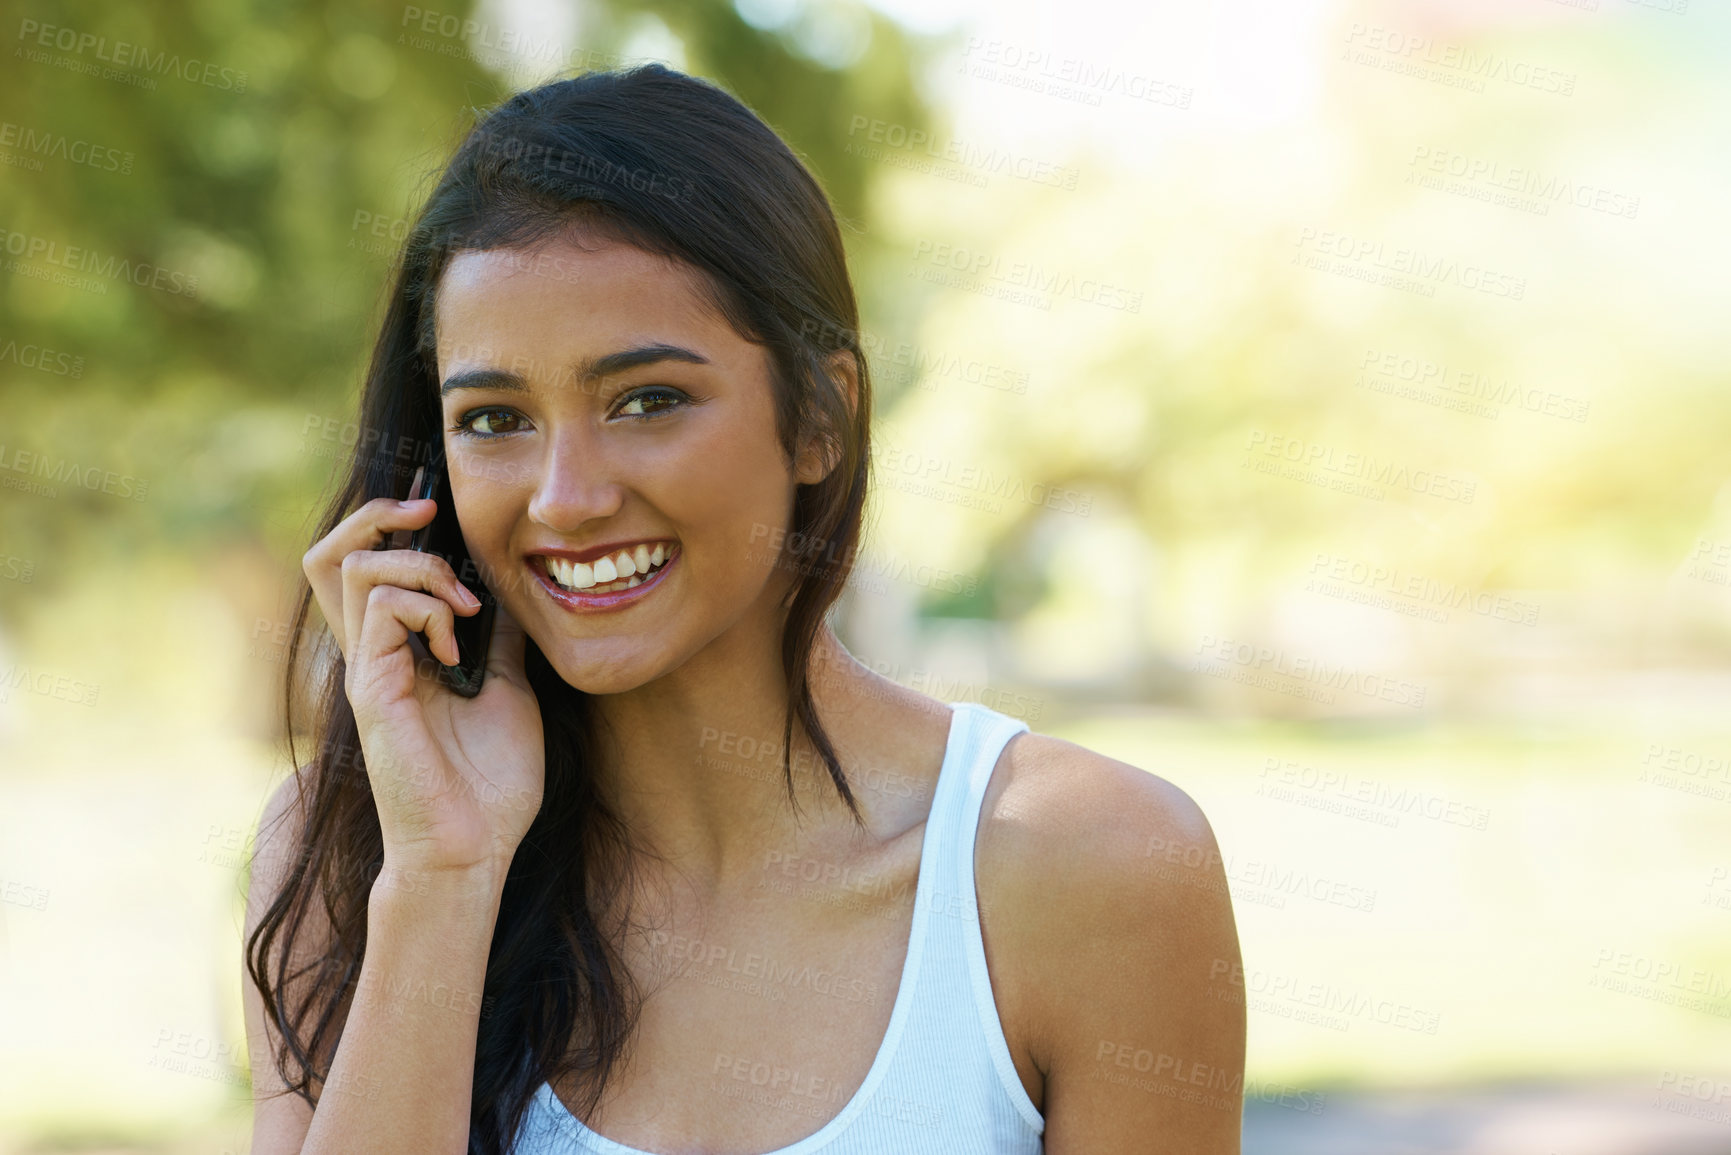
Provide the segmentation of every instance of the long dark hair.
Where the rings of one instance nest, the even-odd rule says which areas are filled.
[[[846,581],[857,548],[868,481],[870,388],[840,230],[822,188],[774,131],[736,99],[709,83],[654,64],[623,71],[590,73],[520,92],[480,120],[461,143],[406,237],[360,402],[360,435],[344,481],[329,503],[315,541],[368,499],[403,494],[403,475],[442,438],[433,337],[434,294],[447,261],[461,249],[527,250],[577,224],[696,268],[729,324],[770,354],[779,440],[791,460],[801,437],[816,435],[837,463],[820,483],[799,486],[779,562],[794,571],[780,647],[788,692],[782,751],[789,799],[794,801],[793,740],[796,718],[857,824],[860,810],[814,708],[807,672],[813,641]],[[487,963],[475,1060],[469,1152],[503,1155],[541,1081],[569,1080],[592,1112],[631,1035],[641,1000],[620,963],[619,926],[597,920],[624,884],[631,834],[596,788],[597,749],[588,695],[565,683],[531,639],[524,660],[544,721],[546,777],[543,805],[510,864]],[[369,892],[383,862],[382,842],[339,652],[301,644],[313,591],[302,586],[282,699],[303,822],[289,873],[246,943],[246,968],[282,1041],[273,1059],[288,1088],[315,1107],[362,967]],[[315,901],[331,930],[309,962],[294,944]],[[860,390],[851,400],[829,361],[840,350],[855,356]],[[293,748],[297,717],[307,719],[317,749],[303,767]],[[305,713],[295,708],[303,658],[308,661]]]

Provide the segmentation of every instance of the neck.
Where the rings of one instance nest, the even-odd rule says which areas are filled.
[[[596,698],[601,760],[600,789],[643,846],[701,892],[712,894],[761,873],[769,851],[790,849],[854,821],[795,714],[792,746],[793,784],[801,821],[789,807],[782,732],[789,711],[777,621],[772,629],[733,630],[667,676],[631,691]],[[844,767],[863,754],[860,721],[869,713],[868,684],[882,681],[856,661],[825,624],[815,638],[807,673],[817,713]],[[855,786],[855,799],[869,828],[875,829],[875,797]]]

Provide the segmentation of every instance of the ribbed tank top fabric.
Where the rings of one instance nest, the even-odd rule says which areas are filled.
[[[809,1136],[760,1155],[1034,1155],[1043,1152],[1044,1121],[1021,1084],[1010,1055],[992,995],[977,908],[973,856],[983,798],[999,753],[1027,724],[974,702],[953,702],[950,732],[923,839],[908,949],[885,1037],[862,1085],[841,1111]],[[605,1138],[574,1117],[545,1083],[531,1102],[512,1149],[514,1155],[688,1155],[683,1152],[650,1152]]]

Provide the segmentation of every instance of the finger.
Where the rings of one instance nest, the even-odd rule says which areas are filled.
[[[386,497],[377,497],[366,502],[346,517],[306,553],[302,563],[332,569],[339,566],[343,557],[357,549],[371,549],[381,544],[393,531],[418,529],[428,523],[437,510],[437,503],[432,499],[401,501]]]
[[[343,626],[345,637],[352,642],[359,636],[371,590],[385,585],[422,591],[439,598],[466,617],[478,611],[479,606],[466,598],[467,591],[457,579],[448,562],[437,555],[409,550],[396,550],[380,552],[358,550],[347,556],[341,565]]]
[[[457,664],[458,649],[454,631],[454,617],[448,604],[433,596],[392,585],[377,585],[369,592],[363,621],[355,639],[351,666],[358,685],[370,689],[372,680],[391,673],[394,663],[405,663],[413,676],[415,661],[414,653],[407,643],[413,633],[425,633],[435,657],[446,664]],[[405,683],[401,690],[409,693],[409,684]]]
[[[358,550],[371,550],[394,531],[419,528],[429,522],[436,511],[436,503],[429,499],[405,503],[382,497],[369,500],[343,520],[303,555],[303,568],[321,612],[340,645],[346,644],[341,567],[347,555]]]

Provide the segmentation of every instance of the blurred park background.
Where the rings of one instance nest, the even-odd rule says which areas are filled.
[[[0,91],[0,1151],[244,1152],[249,1134],[239,946],[245,857],[263,798],[287,770],[275,707],[300,559],[333,470],[355,441],[353,405],[391,260],[420,195],[477,110],[549,76],[655,58],[718,81],[754,107],[808,160],[844,216],[880,399],[870,540],[838,622],[851,650],[890,677],[946,700],[976,700],[1171,779],[1203,804],[1229,861],[1250,1000],[1247,1153],[1731,1153],[1731,243],[1724,198],[1731,171],[1731,12],[1717,0],[1066,0],[529,0],[154,4],[23,0],[8,5]]]

